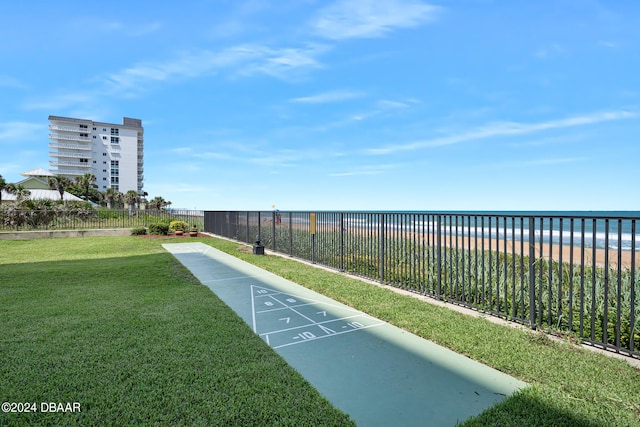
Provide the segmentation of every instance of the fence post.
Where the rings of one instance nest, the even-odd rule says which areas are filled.
[[[292,217],[292,212],[289,212],[289,247],[290,245],[289,254],[291,256],[293,256],[293,236]]]
[[[272,250],[276,251],[276,213],[274,210],[272,213]]]
[[[261,239],[261,213],[262,212],[258,211],[258,226],[257,230],[258,234],[254,240],[258,240]]]
[[[316,212],[307,212],[308,224],[308,231],[311,237],[311,260],[312,264],[315,264],[315,244],[316,222]]]
[[[535,317],[536,309],[535,286],[535,221],[534,217],[529,217],[529,257],[528,261],[529,273],[529,320],[531,329],[536,329],[536,315]]]
[[[438,214],[436,223],[437,229],[436,233],[437,239],[437,246],[436,250],[437,254],[437,300],[441,300],[442,280],[442,265],[441,260],[442,250],[442,246],[441,237],[442,239],[441,230],[441,219],[443,218]]]
[[[340,244],[339,251],[340,249],[339,260],[339,269],[340,271],[344,271],[344,229],[345,231],[344,224],[344,214],[342,211],[340,214]]]
[[[385,214],[381,213],[379,215],[379,229],[378,233],[379,237],[379,281],[384,284],[385,270],[384,266],[385,254],[385,241],[386,237],[384,232],[385,230]]]

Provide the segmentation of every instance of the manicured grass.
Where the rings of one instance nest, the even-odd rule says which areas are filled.
[[[640,426],[640,371],[632,367],[626,362],[588,351],[572,345],[551,340],[544,335],[495,324],[483,319],[469,316],[407,296],[340,274],[320,269],[278,256],[256,256],[247,253],[246,247],[226,240],[208,239],[203,242],[279,275],[472,358],[529,383],[531,386],[465,423],[468,426]]]
[[[36,402],[39,411],[41,402],[80,402],[81,413],[0,413],[0,425],[353,425],[348,417],[333,407],[206,287],[202,286],[170,255],[161,248],[162,240],[150,240],[134,237],[107,237],[103,238],[51,239],[32,241],[0,241],[0,402]]]

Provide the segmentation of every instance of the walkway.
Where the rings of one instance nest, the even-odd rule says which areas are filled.
[[[494,405],[526,384],[509,376],[335,301],[199,242],[162,245],[242,318],[263,339],[335,406],[347,413],[361,426],[426,426],[451,426]]]

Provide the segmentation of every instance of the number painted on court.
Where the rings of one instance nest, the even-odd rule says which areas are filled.
[[[304,340],[312,339],[316,338],[316,335],[309,331],[304,331],[294,336],[293,339],[297,339],[300,338]]]

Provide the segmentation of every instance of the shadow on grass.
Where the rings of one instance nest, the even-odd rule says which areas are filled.
[[[479,415],[462,424],[463,427],[489,426],[504,427],[545,427],[549,426],[560,427],[603,427],[609,424],[601,424],[584,417],[579,417],[576,413],[575,406],[582,404],[579,400],[567,403],[567,399],[561,399],[564,405],[570,406],[565,408],[560,405],[550,405],[547,399],[540,398],[539,394],[546,393],[537,386],[533,386],[518,392]]]
[[[5,264],[0,267],[0,394],[2,401],[36,403],[37,413],[0,413],[0,425],[295,425],[351,425],[349,418],[334,408],[208,289],[202,286],[168,253],[122,257]],[[40,412],[40,402],[78,402],[82,412],[64,413]],[[78,238],[76,251],[82,251],[84,242]],[[104,240],[104,252],[109,252],[110,240]]]

